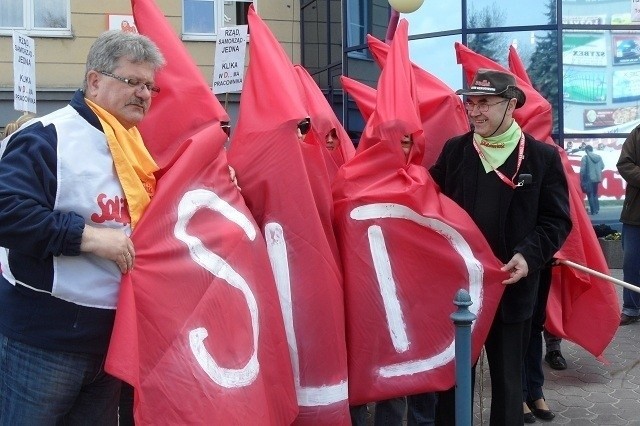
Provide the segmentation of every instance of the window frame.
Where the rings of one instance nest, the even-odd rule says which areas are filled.
[[[66,18],[67,28],[49,28],[35,27],[35,9],[34,5],[38,0],[17,0],[22,2],[23,10],[23,25],[19,27],[0,27],[0,36],[8,36],[12,35],[13,31],[18,31],[30,37],[71,38],[73,35],[71,27],[71,0],[60,0],[66,3]]]
[[[371,59],[367,46],[366,35],[371,33],[372,22],[371,21],[371,6],[370,1],[364,0],[352,0],[347,5],[357,2],[359,16],[355,17],[351,16],[353,10],[347,6],[347,20],[346,25],[347,31],[346,38],[347,44],[346,48],[349,49],[347,56],[354,59]],[[358,44],[352,44],[353,30],[354,26],[356,26],[362,30],[362,36]],[[360,50],[350,50],[357,46],[364,46],[364,48]]]
[[[219,28],[230,26],[241,25],[236,23],[230,23],[227,25],[223,22],[224,16],[224,11],[225,3],[252,3],[257,12],[257,0],[210,0],[214,5],[214,14],[215,18],[214,23],[214,33],[189,33],[185,32],[186,25],[185,0],[182,0],[182,17],[181,22],[182,28],[181,39],[184,41],[216,41]]]

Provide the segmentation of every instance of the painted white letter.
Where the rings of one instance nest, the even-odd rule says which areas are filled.
[[[232,388],[247,386],[255,380],[259,371],[259,364],[257,358],[257,351],[259,330],[257,302],[245,280],[221,257],[205,248],[200,239],[187,233],[186,229],[188,223],[197,211],[202,208],[207,208],[218,212],[239,226],[251,240],[255,239],[257,232],[250,220],[244,215],[214,193],[207,190],[200,189],[187,192],[180,201],[178,208],[178,219],[174,229],[175,237],[187,245],[192,259],[215,276],[225,280],[232,286],[240,290],[244,296],[251,316],[253,339],[253,353],[245,366],[239,369],[233,369],[221,367],[208,352],[204,345],[204,340],[209,334],[203,326],[189,331],[189,345],[199,365],[213,381],[223,387]]]
[[[353,209],[350,216],[356,220],[366,220],[387,218],[406,219],[424,227],[432,229],[446,238],[452,246],[453,250],[461,256],[466,266],[469,278],[469,292],[474,304],[470,306],[470,311],[477,315],[483,303],[482,285],[483,275],[482,265],[475,257],[471,248],[462,235],[453,228],[440,220],[423,216],[403,205],[388,203],[380,203],[361,206]],[[380,227],[374,225],[369,228],[370,247],[383,300],[390,334],[397,352],[402,352],[407,350],[410,344],[406,339],[406,325],[403,320],[400,302],[397,297],[396,285],[391,275],[391,269],[383,235]],[[451,361],[455,355],[455,342],[453,341],[443,351],[429,358],[413,360],[381,367],[379,372],[382,377],[389,377],[409,375],[433,369]]]
[[[318,387],[302,387],[300,380],[299,357],[296,337],[294,328],[293,309],[291,291],[291,286],[286,243],[282,226],[277,223],[267,223],[265,227],[265,239],[267,243],[267,248],[278,290],[293,370],[297,396],[299,406],[319,406],[328,405],[348,399],[348,387],[346,379],[337,384]]]

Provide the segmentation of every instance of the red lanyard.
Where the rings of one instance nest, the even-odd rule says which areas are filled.
[[[513,189],[515,189],[518,185],[514,184],[513,181],[517,175],[523,159],[524,157],[524,139],[525,141],[524,133],[521,133],[518,150],[518,158],[517,163],[516,170],[513,176],[510,180],[501,172],[492,165],[486,158],[480,149],[474,138],[473,141],[473,145],[476,150],[481,158],[489,164],[493,170],[502,181]]]

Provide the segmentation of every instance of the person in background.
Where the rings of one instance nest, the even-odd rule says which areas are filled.
[[[600,155],[594,153],[592,145],[587,145],[585,148],[585,154],[581,160],[580,176],[581,180],[581,187],[587,196],[589,207],[589,214],[594,215],[599,214],[599,205],[598,190],[600,183],[602,180],[602,172],[604,169],[604,163]]]
[[[561,352],[561,345],[562,339],[556,336],[551,333],[545,328],[543,331],[543,335],[546,349],[544,358],[546,363],[554,370],[565,370],[567,367],[567,362]]]
[[[83,89],[77,91],[67,106],[32,122],[11,135],[3,146],[0,159],[0,244],[2,273],[0,287],[0,424],[72,424],[117,425],[121,381],[106,373],[103,367],[113,326],[121,276],[132,270],[135,260],[135,249],[129,235],[154,195],[156,165],[148,152],[136,127],[148,111],[153,97],[160,89],[153,83],[156,72],[165,62],[157,46],[144,35],[116,30],[103,33],[95,40],[88,53]]]
[[[479,68],[468,90],[460,90],[455,93],[466,95],[465,105],[474,131],[453,138],[446,142],[438,159],[429,171],[442,192],[464,208],[478,226],[495,254],[505,264],[502,269],[509,275],[503,282],[505,288],[485,343],[491,379],[491,403],[490,426],[523,425],[522,377],[523,361],[528,344],[532,317],[538,290],[540,271],[548,265],[569,234],[572,224],[570,217],[568,187],[560,157],[556,149],[524,133],[513,118],[514,111],[525,103],[526,97],[510,73]],[[455,425],[455,388],[438,394],[436,425]]]
[[[19,118],[14,121],[10,122],[5,125],[3,137],[7,137],[13,133],[30,120],[36,116],[25,112]]]
[[[327,150],[332,151],[336,149],[339,145],[340,144],[340,140],[338,138],[337,133],[335,128],[332,128],[327,134],[325,137],[326,146]]]
[[[311,128],[311,121],[310,117],[307,117],[298,122],[296,130],[298,138],[301,142],[305,140],[306,136]]]
[[[623,280],[640,288],[640,126],[633,129],[623,144],[618,162],[616,166],[619,173],[626,182],[625,198],[623,204],[620,219],[622,223],[623,269]],[[640,321],[640,294],[623,287],[623,304],[620,322],[621,327]]]

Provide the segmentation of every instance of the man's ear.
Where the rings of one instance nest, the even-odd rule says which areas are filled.
[[[87,92],[89,93],[86,93],[87,96],[92,95],[98,90],[100,77],[98,72],[94,70],[90,70],[85,77],[87,82]]]

